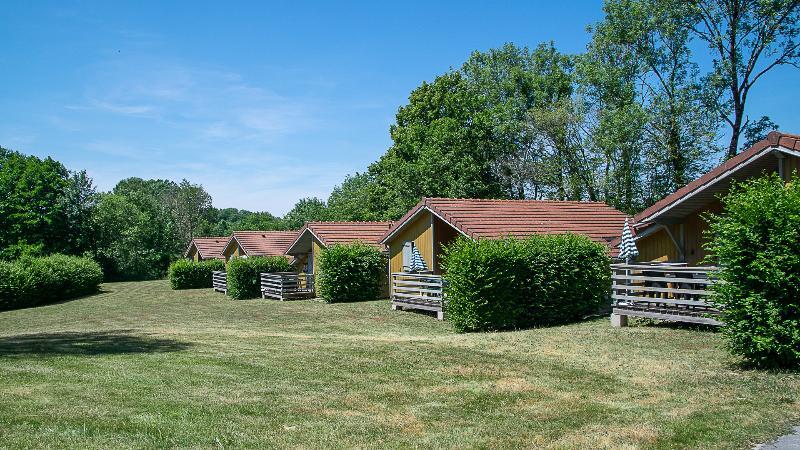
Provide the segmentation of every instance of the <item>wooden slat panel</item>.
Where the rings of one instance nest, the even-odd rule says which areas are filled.
[[[613,285],[613,290],[622,290],[642,292],[650,292],[669,293],[678,294],[701,295],[709,295],[712,291],[697,289],[671,288],[667,287],[660,287],[637,285],[628,285],[617,284]]]
[[[648,281],[669,282],[677,283],[700,284],[710,285],[714,283],[714,280],[699,278],[684,278],[662,277],[657,277],[633,275],[612,275],[612,280]]]
[[[655,303],[675,305],[696,306],[712,308],[714,307],[704,301],[687,300],[664,298],[643,297],[637,296],[614,294],[611,295],[614,300],[629,301],[640,302]]]

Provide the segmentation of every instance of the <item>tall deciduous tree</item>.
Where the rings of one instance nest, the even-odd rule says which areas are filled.
[[[800,62],[800,0],[694,0],[690,2],[692,12],[688,26],[695,35],[706,42],[712,54],[715,77],[726,90],[721,117],[730,127],[731,136],[727,149],[727,157],[733,157],[738,151],[740,137],[747,126],[746,113],[747,100],[753,86],[768,72],[778,66],[787,65],[797,67]]]
[[[693,61],[689,46],[692,35],[685,25],[690,11],[685,3],[672,0],[608,0],[604,5],[605,19],[593,28],[593,38],[589,53],[599,55],[591,63],[603,62],[603,54],[611,61],[621,61],[626,71],[616,72],[603,70],[602,75],[619,74],[627,85],[630,107],[641,106],[642,133],[633,137],[639,141],[642,162],[649,169],[642,171],[639,189],[644,192],[643,207],[683,186],[701,172],[710,156],[717,151],[715,144],[718,125],[708,97],[714,97],[714,91],[700,76],[697,64]]]

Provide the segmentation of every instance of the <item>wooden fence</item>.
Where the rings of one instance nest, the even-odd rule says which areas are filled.
[[[314,274],[310,274],[290,272],[261,273],[261,286],[262,298],[268,298],[280,300],[307,298],[313,298],[315,294]]]
[[[709,286],[715,282],[714,277],[717,268],[705,266],[688,266],[679,264],[651,263],[639,264],[612,264],[612,297],[613,301],[612,322],[615,326],[626,326],[628,316],[633,316],[673,321],[718,325],[722,324],[718,319],[719,311],[707,302],[710,293]]]
[[[442,277],[438,275],[419,273],[400,272],[391,274],[391,301],[393,310],[404,309],[413,309],[435,311],[439,320],[444,320],[444,307],[446,299],[444,295],[444,285]]]
[[[226,272],[222,271],[212,271],[212,286],[215,291],[221,292],[225,294],[227,293],[227,279]]]

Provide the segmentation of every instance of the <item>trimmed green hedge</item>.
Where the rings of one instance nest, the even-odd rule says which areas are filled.
[[[526,239],[482,240],[474,241],[461,238],[445,249],[442,262],[445,269],[446,292],[448,297],[446,311],[448,318],[458,332],[512,329],[541,325],[551,325],[575,321],[595,312],[609,299],[610,277],[610,262],[606,247],[581,236],[568,234],[564,235],[536,236]]]
[[[171,288],[176,289],[212,288],[212,271],[225,271],[225,262],[216,259],[201,261],[194,261],[182,259],[170,264],[168,272]]]
[[[98,264],[91,258],[61,255],[57,255],[35,258],[25,258],[12,262],[0,262],[0,310],[21,308],[50,303],[89,294],[96,292],[103,279],[103,273]]]
[[[745,358],[751,365],[759,367],[794,368],[800,367],[800,179],[796,175],[788,184],[774,174],[734,186],[722,200],[723,212],[719,215],[709,215],[711,240],[705,247],[711,254],[710,260],[718,263],[721,269],[718,276],[723,282],[712,285],[714,294],[710,300],[722,310],[723,330],[732,353]]]
[[[378,298],[382,292],[382,288],[388,281],[386,258],[377,248],[361,243],[339,244],[331,246],[320,253],[318,263],[317,292],[326,302],[347,302],[371,300]]]
[[[242,299],[255,298],[261,296],[260,285],[260,274],[272,272],[291,272],[295,271],[286,258],[282,256],[275,256],[271,257],[234,258],[228,263],[227,274],[227,294],[234,299]]]

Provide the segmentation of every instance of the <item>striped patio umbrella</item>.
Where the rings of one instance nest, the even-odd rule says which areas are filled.
[[[412,250],[411,260],[409,266],[409,271],[416,272],[427,271],[428,269],[424,259],[422,258],[420,253],[417,247],[413,245]]]
[[[626,218],[622,233],[620,245],[620,252],[619,257],[629,263],[636,259],[638,257],[639,253],[628,222],[628,219]]]

